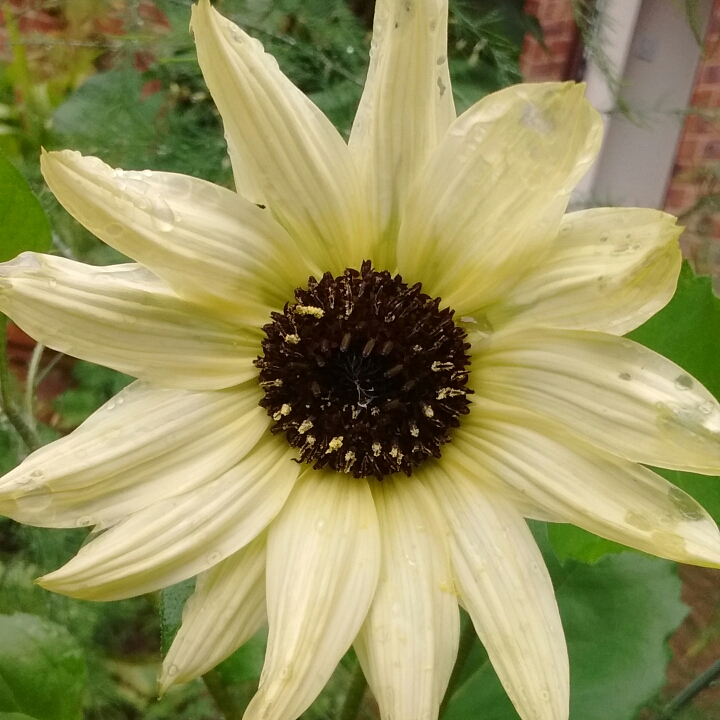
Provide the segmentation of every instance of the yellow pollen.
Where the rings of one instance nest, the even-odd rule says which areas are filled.
[[[341,448],[343,444],[344,438],[343,436],[337,436],[332,438],[328,445],[328,449],[326,451],[326,455]]]
[[[310,315],[318,319],[324,317],[324,310],[318,307],[312,306],[295,305],[293,309],[293,313],[300,315]]]
[[[299,335],[295,334],[287,334],[285,337],[285,341],[290,344],[294,345],[299,343],[300,339]]]
[[[378,442],[374,442],[372,445],[372,451],[374,456],[376,457],[380,456],[382,449],[382,445]]]
[[[305,433],[313,427],[313,422],[307,419],[302,422],[298,428],[298,432],[299,434],[303,434]]]
[[[425,404],[422,408],[423,413],[426,417],[431,418],[434,416],[434,412],[432,407],[429,405]]]
[[[292,408],[288,403],[283,404],[278,412],[274,413],[273,418],[275,421],[279,421],[282,417],[291,414]]]
[[[447,387],[440,389],[437,393],[436,397],[439,401],[445,399],[449,397],[453,397],[465,394],[463,390]]]

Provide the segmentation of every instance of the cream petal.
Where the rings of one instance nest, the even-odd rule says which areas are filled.
[[[103,241],[142,264],[164,280],[181,296],[241,317],[257,325],[266,323],[271,309],[279,309],[293,297],[293,290],[322,269],[307,264],[305,256],[270,214],[229,190],[189,176],[162,172],[114,170],[96,157],[84,157],[75,151],[42,153],[41,165],[45,179],[58,200],[76,219]]]
[[[569,667],[565,640],[552,584],[541,554],[525,521],[511,503],[492,491],[484,490],[467,477],[463,469],[446,462],[441,462],[422,470],[422,477],[446,518],[451,531],[451,554],[458,591],[463,605],[470,614],[475,628],[502,683],[522,720],[564,720],[569,714]]]
[[[172,684],[187,682],[205,673],[224,660],[258,631],[267,620],[265,584],[266,537],[263,533],[239,551],[198,575],[194,592],[185,604],[182,615],[182,624],[163,662],[159,678],[159,691],[162,695]]]
[[[351,132],[349,147],[360,173],[369,202],[376,243],[371,255],[376,265],[392,269],[395,264],[394,249],[403,209],[415,178],[455,118],[455,111],[447,60],[447,0],[416,0],[402,3],[391,0],[379,0],[376,4],[368,74],[359,108]]]
[[[582,85],[549,83],[516,85],[485,97],[456,120],[431,158],[411,193],[405,210],[398,242],[398,269],[409,282],[422,281],[424,292],[439,297],[462,316],[500,297],[551,248],[571,191],[595,158],[601,141],[602,127],[599,115],[584,98]]]
[[[472,414],[457,432],[442,460],[461,465],[481,485],[488,483],[506,484],[533,503],[546,508],[556,516],[601,536],[658,556],[682,562],[714,566],[720,565],[720,533],[712,519],[694,499],[647,468],[611,455],[575,438],[552,421],[508,408],[488,405],[483,413]]]
[[[267,601],[269,628],[267,651],[258,692],[251,702],[243,720],[294,720],[309,706],[321,690],[355,637],[368,609],[376,587],[380,563],[380,539],[373,500],[366,481],[345,475],[310,470],[302,475],[281,513],[269,529],[267,553]]]
[[[448,531],[428,492],[416,478],[409,479],[395,475],[372,485],[379,520],[382,546],[382,565],[377,591],[366,620],[355,642],[355,648],[370,686],[379,704],[382,717],[403,720],[436,718],[456,658],[459,634],[459,615],[449,558]]]
[[[483,312],[487,322],[494,328],[541,325],[558,328],[591,330],[623,335],[639,326],[668,303],[675,291],[682,259],[677,240],[681,232],[674,217],[656,210],[643,208],[598,208],[568,214],[563,218],[557,238],[548,256],[497,303]]]
[[[60,569],[41,578],[38,582],[47,589],[79,598],[97,600],[114,600],[147,593],[173,584],[209,568],[242,548],[261,533],[281,509],[295,482],[299,471],[290,446],[267,433],[245,459],[218,479],[183,495],[158,502],[118,523],[82,547],[76,556]]]
[[[106,526],[162,500],[185,493],[215,479],[235,465],[253,448],[269,424],[269,419],[258,403],[263,394],[254,382],[232,390],[203,393],[154,387],[138,381],[109,401],[71,434],[34,452],[19,466],[0,479],[0,512],[20,522],[43,527]]]
[[[469,385],[477,392],[471,399],[480,406],[488,399],[554,418],[570,431],[609,452],[636,462],[712,475],[720,473],[720,405],[704,387],[672,362],[635,342],[600,333],[526,328],[516,333],[497,333],[474,347]]]
[[[267,201],[264,196],[262,190],[258,187],[258,183],[254,180],[251,167],[237,148],[231,136],[226,133],[225,138],[227,144],[228,152],[231,164],[236,192],[242,197],[252,203],[267,208]]]
[[[161,385],[197,390],[210,390],[231,387],[257,376],[253,363],[260,350],[260,332],[227,323],[180,298],[146,270],[134,264],[95,267],[59,257],[24,252],[14,260],[0,265],[0,309],[36,340],[54,349]]]
[[[357,266],[368,256],[369,240],[363,216],[366,212],[357,174],[345,142],[330,122],[313,103],[282,74],[274,58],[264,52],[262,45],[212,8],[208,0],[201,0],[193,9],[191,25],[194,32],[199,62],[206,82],[222,116],[236,166],[242,165],[241,172],[250,174],[253,184],[266,199],[274,216],[319,267],[340,274],[347,266]]]

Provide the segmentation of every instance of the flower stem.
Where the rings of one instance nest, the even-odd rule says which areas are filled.
[[[357,661],[352,674],[351,682],[349,687],[339,716],[339,720],[354,720],[358,717],[367,686],[367,682],[363,672],[359,661]]]
[[[34,410],[36,389],[38,384],[38,375],[40,368],[40,364],[45,347],[42,343],[37,343],[34,348],[28,368],[25,391],[24,403],[25,415],[31,428],[35,430]]]
[[[656,720],[669,720],[674,717],[677,712],[686,705],[698,694],[707,687],[714,681],[720,677],[720,660],[717,661],[682,690],[664,709]]]
[[[447,689],[439,710],[439,717],[442,718],[452,697],[459,687],[465,665],[477,641],[477,636],[473,624],[469,618],[465,617],[459,641],[457,658],[449,680]]]
[[[2,408],[4,413],[30,451],[34,451],[40,447],[41,443],[36,433],[28,423],[11,396],[10,383],[10,373],[7,352],[7,318],[0,313],[0,399],[2,403]]]

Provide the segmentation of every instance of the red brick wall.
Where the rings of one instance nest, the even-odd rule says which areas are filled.
[[[716,193],[720,201],[720,0],[715,0],[713,11],[704,44],[704,55],[696,74],[690,110],[685,120],[671,180],[666,197],[665,208],[674,214],[686,216],[681,218],[687,229],[681,240],[684,252],[694,265],[697,273],[713,275],[720,280],[720,213],[692,209],[701,197]],[[715,208],[720,209],[720,202]]]
[[[576,46],[577,36],[577,29],[575,24],[570,0],[526,0],[525,11],[537,17],[542,28],[546,49],[528,35],[523,48],[521,59],[521,69],[524,79],[529,81],[568,80],[568,72]]]

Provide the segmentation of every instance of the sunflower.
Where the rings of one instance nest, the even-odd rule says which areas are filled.
[[[653,209],[595,209],[564,214],[570,193],[599,150],[602,123],[575,83],[520,85],[489,95],[456,118],[446,56],[447,5],[441,0],[378,1],[369,73],[349,143],[285,76],[260,44],[201,0],[191,17],[200,65],[224,122],[237,193],[191,177],[162,172],[113,170],[98,159],[67,151],[42,155],[43,176],[62,205],[92,233],[136,262],[104,268],[30,252],[0,267],[0,310],[49,347],[138,377],[69,436],[35,452],[0,481],[0,511],[22,522],[47,527],[94,526],[94,534],[69,563],[39,580],[43,587],[79,598],[109,600],[147,593],[197,575],[196,586],[161,671],[160,689],[205,673],[268,623],[267,651],[260,686],[245,715],[248,720],[293,720],[310,705],[351,643],[386,719],[435,718],[457,654],[460,604],[468,613],[512,702],[524,720],[564,720],[568,714],[568,660],[551,581],[524,517],[566,522],[664,558],[710,566],[720,564],[720,534],[703,507],[643,464],[710,474],[720,472],[720,405],[680,367],[622,336],[658,311],[674,293],[681,261],[674,218]]]

